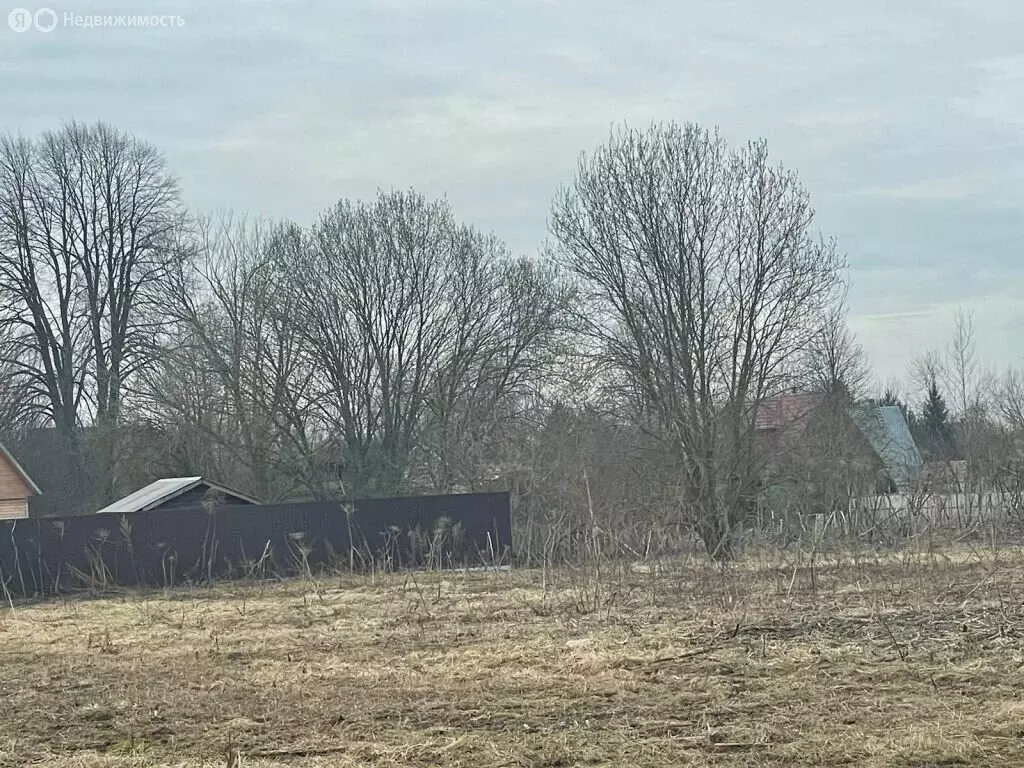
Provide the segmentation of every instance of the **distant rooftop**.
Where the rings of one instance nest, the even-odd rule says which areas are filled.
[[[879,406],[872,403],[852,407],[849,414],[881,460],[887,472],[898,488],[902,490],[910,487],[923,465],[922,457],[901,409],[897,406]]]
[[[99,510],[96,514],[118,514],[142,512],[156,508],[201,486],[230,498],[250,504],[260,504],[258,500],[236,491],[205,480],[200,476],[193,477],[167,478],[158,480]]]
[[[822,395],[815,393],[802,393],[777,396],[765,399],[758,404],[755,420],[755,430],[778,430],[802,425],[813,410],[823,399]]]

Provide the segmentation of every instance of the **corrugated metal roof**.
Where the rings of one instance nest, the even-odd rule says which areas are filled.
[[[901,489],[910,487],[924,463],[901,409],[897,406],[862,405],[850,409],[851,418],[870,443],[893,482]]]
[[[193,477],[169,478],[158,480],[99,510],[97,514],[118,514],[140,512],[152,509],[197,487],[202,484],[225,495],[236,497],[258,505],[258,500],[222,486],[206,481],[200,476]]]

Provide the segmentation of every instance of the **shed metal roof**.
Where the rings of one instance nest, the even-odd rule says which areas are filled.
[[[923,460],[901,409],[897,406],[864,405],[852,408],[850,412],[851,417],[872,446],[892,480],[901,489],[910,486],[923,465]]]
[[[207,486],[212,490],[254,504],[259,504],[258,500],[236,491],[205,480],[200,476],[193,477],[167,478],[158,480],[99,510],[96,514],[117,514],[147,511],[157,507],[201,485]]]

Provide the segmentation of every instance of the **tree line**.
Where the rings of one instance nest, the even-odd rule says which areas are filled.
[[[794,172],[772,162],[763,140],[733,148],[716,132],[692,123],[615,128],[602,146],[580,156],[575,175],[553,196],[549,242],[534,255],[513,254],[499,238],[459,220],[449,204],[410,190],[381,191],[373,200],[339,199],[310,226],[191,211],[159,149],[110,125],[71,123],[36,137],[3,136],[0,147],[0,428],[7,444],[25,449],[43,432],[60,476],[43,490],[69,509],[91,510],[158,476],[202,474],[264,499],[331,498],[482,489],[517,484],[530,525],[596,517],[623,528],[654,517],[695,533],[711,552],[728,556],[732,532],[742,528],[757,500],[761,480],[753,420],[758,403],[781,392],[818,391],[853,402],[866,396],[869,378],[862,351],[846,325],[846,261],[837,243],[818,232],[809,194]],[[1024,427],[1024,384],[1012,373],[983,405],[968,347],[918,361],[919,378],[936,392],[916,423],[939,430],[939,382],[953,386],[965,446],[985,428]]]

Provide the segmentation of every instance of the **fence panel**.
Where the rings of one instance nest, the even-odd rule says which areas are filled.
[[[509,557],[512,545],[510,493],[504,492],[246,506],[189,507],[118,515],[99,515],[15,520],[0,523],[0,578],[12,594],[43,595],[85,587],[148,585],[165,586],[227,578],[303,573],[327,566],[388,569],[481,565]]]

